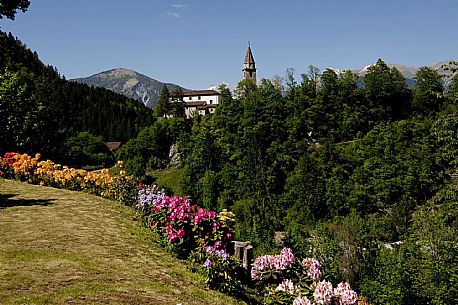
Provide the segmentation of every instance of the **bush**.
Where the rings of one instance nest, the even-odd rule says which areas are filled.
[[[186,258],[192,250],[199,248],[203,249],[208,246],[212,246],[218,249],[226,249],[233,236],[233,226],[234,222],[232,213],[225,211],[218,213],[204,209],[192,204],[188,199],[177,196],[172,198],[161,193],[155,188],[142,188],[138,191],[139,201],[137,207],[143,211],[148,217],[148,221],[151,227],[156,234],[159,242],[180,257]]]
[[[206,249],[198,248],[192,252],[190,258],[196,268],[206,276],[206,283],[210,289],[218,290],[227,294],[239,297],[243,297],[244,293],[242,286],[241,280],[245,271],[236,257],[231,256],[223,249],[219,249],[219,250],[212,246],[208,246]]]
[[[114,164],[114,156],[113,154],[104,143],[102,136],[95,136],[87,132],[81,132],[76,136],[68,138],[65,143],[65,154],[64,159],[73,166],[80,167],[88,165],[95,165],[110,166]]]
[[[320,281],[321,275],[321,266],[319,262],[312,258],[306,258],[301,261],[297,260],[292,252],[290,248],[283,248],[279,255],[265,255],[257,258],[253,266],[251,273],[252,279],[257,282],[259,293],[263,295],[263,304],[291,304],[295,305],[330,304],[348,305],[357,303],[357,295],[346,282],[340,282],[335,289],[330,282],[324,280]]]

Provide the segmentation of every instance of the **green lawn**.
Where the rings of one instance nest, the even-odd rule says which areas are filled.
[[[214,291],[206,289],[202,277],[187,270],[185,262],[173,258],[152,242],[148,230],[144,229],[135,211],[116,202],[96,197],[88,194],[31,185],[14,181],[0,179],[0,304],[178,304],[241,304],[235,300]]]
[[[157,178],[156,184],[160,187],[166,187],[172,190],[174,195],[184,196],[181,185],[181,181],[183,173],[183,168],[178,166],[173,166],[168,168],[160,170],[152,170],[147,173],[150,177]]]

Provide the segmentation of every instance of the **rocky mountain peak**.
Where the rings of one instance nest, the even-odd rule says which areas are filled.
[[[159,99],[160,93],[164,84],[166,84],[168,88],[171,92],[179,88],[186,90],[175,84],[168,83],[164,83],[137,72],[131,69],[121,68],[117,68],[102,72],[101,72],[85,78],[72,79],[74,81],[86,84],[92,86],[102,87],[124,95],[140,102],[150,108],[154,107]]]

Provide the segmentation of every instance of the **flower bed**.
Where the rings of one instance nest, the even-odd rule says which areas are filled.
[[[5,178],[13,178],[30,183],[78,191],[84,191],[103,197],[119,199],[120,194],[119,189],[119,183],[135,185],[137,183],[131,178],[126,176],[124,171],[122,162],[118,162],[117,166],[118,170],[118,175],[111,175],[107,169],[97,172],[91,172],[84,170],[71,168],[55,163],[50,160],[40,161],[41,154],[37,154],[33,157],[27,154],[10,153],[6,153],[2,159],[0,156],[0,177]]]
[[[301,305],[324,304],[347,305],[356,304],[358,300],[357,294],[353,291],[348,283],[343,282],[338,284],[336,288],[333,288],[332,283],[321,279],[321,266],[319,262],[312,258],[306,258],[301,261],[297,260],[292,252],[290,248],[284,248],[279,255],[266,255],[257,258],[251,271],[251,277],[257,284],[259,290],[263,297],[263,303],[268,304],[286,304]]]
[[[160,242],[168,248],[172,250],[181,257],[187,257],[191,251],[197,248],[204,249],[209,246],[219,250],[226,250],[233,236],[232,232],[234,221],[232,213],[225,211],[218,213],[204,209],[192,204],[188,199],[177,196],[171,197],[164,195],[155,188],[150,188],[140,187],[138,194],[138,203],[136,206],[139,210],[143,211],[147,217],[150,226],[156,234]]]

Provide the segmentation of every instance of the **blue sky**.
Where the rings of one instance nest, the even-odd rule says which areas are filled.
[[[307,71],[307,67],[312,64],[323,70],[328,67],[357,69],[381,58],[388,63],[400,63],[410,66],[422,66],[450,59],[458,60],[458,0],[297,0],[293,1],[253,0],[184,0],[180,1],[160,0],[33,0],[26,14],[18,13],[15,21],[0,20],[1,31],[11,32],[37,53],[44,62],[54,66],[67,78],[83,77],[117,67],[130,68],[164,82],[173,82],[192,89],[202,89],[224,82],[234,85],[241,79],[242,62],[250,40],[258,71],[258,78],[270,78],[275,75],[284,76],[286,68],[294,68],[298,74]]]

